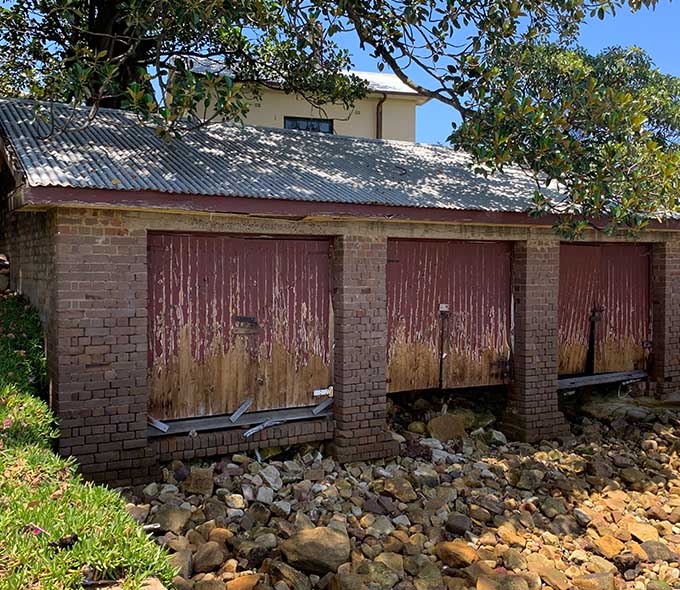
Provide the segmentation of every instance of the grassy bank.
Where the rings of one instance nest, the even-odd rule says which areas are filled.
[[[57,456],[50,448],[57,433],[54,419],[46,404],[33,394],[45,386],[46,378],[45,361],[40,320],[26,300],[13,294],[0,294],[0,590],[51,589],[79,588],[91,581],[118,580],[127,588],[139,587],[143,579],[153,575],[168,583],[173,573],[161,549],[151,542],[126,512],[121,497],[109,489],[83,482],[76,472],[75,462]]]

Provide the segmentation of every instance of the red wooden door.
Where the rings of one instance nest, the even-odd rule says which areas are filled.
[[[388,242],[387,298],[388,302],[388,391],[393,392],[441,387],[446,388],[468,387],[504,383],[510,349],[511,307],[511,245],[504,242],[486,242],[396,239]]]
[[[591,372],[599,373],[645,369],[647,344],[650,339],[650,249],[645,244],[561,244],[560,256],[559,325],[559,373],[565,375]]]
[[[329,241],[319,239],[268,239],[223,235],[151,233],[149,237],[149,328],[150,414],[163,420],[231,413],[248,397],[254,397],[253,411],[314,405],[313,390],[328,387],[331,381],[331,323]]]

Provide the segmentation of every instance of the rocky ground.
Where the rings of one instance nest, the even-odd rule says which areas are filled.
[[[657,590],[680,586],[680,419],[680,413],[669,407],[648,407],[610,400],[588,404],[591,417],[573,416],[573,440],[532,445],[508,442],[494,427],[494,409],[449,409],[439,400],[420,398],[395,411],[393,427],[401,445],[401,457],[391,461],[340,466],[316,447],[292,448],[269,457],[234,455],[214,464],[189,466],[175,461],[164,470],[164,481],[127,491],[130,513],[156,535],[157,542],[168,548],[179,571],[174,584],[180,590],[450,590],[537,590],[541,588],[592,590],[623,588]]]

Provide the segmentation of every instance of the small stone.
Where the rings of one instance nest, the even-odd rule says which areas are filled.
[[[627,467],[620,470],[620,475],[623,480],[627,483],[632,484],[638,483],[646,479],[646,475],[640,470],[634,467]]]
[[[310,578],[289,565],[279,561],[270,561],[267,565],[265,569],[275,583],[283,581],[291,590],[312,590]]]
[[[647,561],[651,562],[660,561],[674,561],[678,559],[678,555],[667,546],[664,542],[658,541],[644,541],[640,546],[647,557]]]
[[[395,477],[384,481],[384,491],[386,493],[402,502],[407,503],[415,501],[418,497],[411,484],[408,480],[402,477]]]
[[[271,488],[275,491],[279,490],[283,485],[282,479],[279,471],[273,465],[269,465],[258,473],[263,480],[268,483]]]
[[[522,570],[527,568],[527,562],[519,549],[513,548],[509,548],[503,555],[503,562],[506,568],[513,570]]]
[[[473,523],[469,517],[461,513],[453,512],[448,517],[445,525],[447,530],[452,533],[461,536],[472,529]]]
[[[593,544],[598,552],[604,557],[608,559],[611,559],[615,557],[624,550],[625,546],[622,542],[611,535],[605,535],[594,541]]]
[[[145,579],[141,582],[141,590],[166,590],[166,588],[163,584],[158,578],[154,577],[150,577]]]
[[[190,470],[189,475],[184,482],[182,487],[185,493],[202,495],[205,496],[211,496],[213,491],[214,484],[213,477],[213,467],[204,468],[193,466]]]
[[[520,471],[520,475],[515,487],[523,490],[534,491],[540,486],[545,476],[544,471],[536,469],[528,469]]]
[[[656,528],[652,525],[635,521],[631,521],[627,524],[626,528],[633,538],[640,542],[651,541],[659,541],[659,534]]]
[[[409,424],[407,428],[409,432],[416,434],[425,434],[427,431],[427,426],[424,422],[418,421],[414,421]]]
[[[179,535],[191,516],[191,509],[169,505],[163,505],[153,516],[152,523],[158,523],[163,531],[169,531]]]
[[[506,445],[508,443],[506,436],[501,432],[493,429],[488,431],[486,439],[488,444],[493,447]]]
[[[185,579],[189,579],[193,572],[193,566],[192,553],[189,549],[185,549],[176,552],[169,557],[170,564],[178,570],[178,575]]]
[[[376,562],[382,563],[388,567],[398,575],[400,579],[404,577],[404,568],[403,557],[397,553],[387,552],[383,552],[378,555],[375,559]]]
[[[259,574],[245,574],[237,577],[231,580],[226,583],[226,590],[253,590],[261,578]]]
[[[588,574],[584,576],[575,577],[571,582],[580,590],[615,590],[616,586],[615,585],[614,576],[610,573],[595,573],[593,574]]]
[[[529,586],[527,580],[522,576],[498,572],[491,575],[480,575],[477,579],[476,586],[476,590],[529,590]]]
[[[329,585],[329,590],[366,590],[363,577],[352,573],[348,573],[344,574],[334,574]]]
[[[199,547],[193,558],[193,563],[194,571],[199,572],[209,572],[218,568],[224,560],[224,554],[219,544],[215,542],[209,541]]]
[[[377,538],[381,538],[389,535],[394,532],[395,528],[390,519],[385,516],[378,516],[372,523],[367,526],[366,530],[366,534]]]
[[[137,505],[128,503],[125,508],[129,515],[139,524],[143,524],[146,520],[149,514],[150,510],[150,504]]]
[[[259,488],[256,496],[257,501],[268,505],[273,503],[274,497],[274,491],[268,487],[264,486]]]
[[[592,517],[587,513],[583,510],[579,508],[575,508],[572,512],[573,515],[576,520],[581,526],[585,527],[592,521]]]

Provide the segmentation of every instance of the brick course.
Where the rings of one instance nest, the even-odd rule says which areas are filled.
[[[398,446],[387,431],[386,356],[387,322],[386,289],[387,240],[383,237],[342,236],[336,239],[334,246],[333,273],[334,282],[333,299],[335,322],[334,376],[335,454],[339,461],[346,462],[396,455]]]
[[[557,381],[558,371],[557,342],[559,275],[559,241],[555,238],[535,238],[522,242],[517,242],[514,247],[512,284],[514,308],[513,382],[509,390],[507,410],[503,420],[506,431],[513,437],[527,442],[567,434],[568,430],[564,417],[558,407]]]
[[[651,384],[658,396],[666,396],[680,390],[680,241],[671,241],[654,244],[652,248],[652,335]]]

